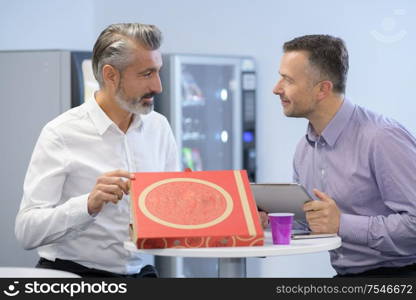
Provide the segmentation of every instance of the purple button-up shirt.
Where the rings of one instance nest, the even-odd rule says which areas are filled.
[[[342,239],[342,246],[330,253],[332,264],[338,274],[357,273],[376,268],[408,265],[416,262],[416,139],[402,126],[394,120],[383,117],[352,103],[345,99],[340,109],[318,137],[309,124],[306,138],[302,138],[297,147],[294,159],[294,181],[303,185],[313,196],[312,189],[317,188],[335,200],[341,212],[339,235]]]

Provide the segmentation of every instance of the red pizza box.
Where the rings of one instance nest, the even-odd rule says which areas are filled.
[[[252,195],[246,171],[242,170],[227,170],[223,171],[167,172],[135,173],[135,180],[131,181],[130,197],[133,220],[131,227],[131,236],[138,248],[146,249],[151,248],[164,248],[213,247],[260,246],[264,244],[264,234],[260,223],[256,205]]]

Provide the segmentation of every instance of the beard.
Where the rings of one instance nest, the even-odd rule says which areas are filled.
[[[154,106],[153,102],[151,103],[146,103],[145,100],[147,98],[153,98],[155,95],[155,93],[149,93],[137,98],[127,98],[121,88],[118,88],[115,97],[116,102],[120,105],[121,108],[131,113],[136,114],[148,114],[153,111]]]
[[[303,104],[298,101],[292,101],[292,100],[287,98],[287,97],[280,96],[281,100],[284,101],[289,101],[289,104],[285,107],[283,107],[283,112],[287,117],[298,118],[308,118],[308,117],[313,111],[313,107],[310,106],[310,104],[308,105]]]

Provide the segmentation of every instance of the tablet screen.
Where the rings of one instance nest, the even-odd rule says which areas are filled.
[[[277,213],[290,212],[295,214],[295,219],[300,220],[305,220],[305,215],[303,208],[304,203],[312,199],[308,194],[304,187],[299,184],[295,183],[251,183],[251,189],[258,208],[269,213]]]

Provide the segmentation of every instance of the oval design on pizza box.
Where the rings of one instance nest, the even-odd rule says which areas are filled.
[[[171,178],[156,182],[150,185],[143,190],[138,199],[139,208],[146,217],[160,224],[170,227],[181,229],[200,229],[209,227],[217,224],[228,218],[233,209],[233,202],[231,197],[228,192],[221,187],[211,182],[199,179],[191,178]]]

